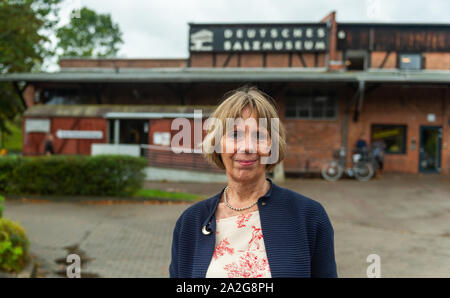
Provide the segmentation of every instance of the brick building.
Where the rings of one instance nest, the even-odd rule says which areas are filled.
[[[92,59],[70,58],[60,60],[61,71],[54,73],[27,73],[3,75],[0,80],[14,82],[27,109],[23,123],[23,155],[42,155],[45,133],[50,132],[55,135],[55,151],[60,154],[92,154],[92,144],[140,144],[141,154],[148,156],[150,165],[163,167],[212,170],[196,152],[177,154],[164,149],[177,131],[171,129],[172,120],[178,117],[190,118],[193,125],[195,109],[201,109],[205,120],[225,93],[247,83],[256,85],[276,99],[282,120],[288,132],[288,152],[284,165],[285,172],[317,172],[338,148],[346,148],[348,164],[352,162],[350,153],[360,135],[370,144],[376,140],[383,139],[386,145],[385,170],[405,173],[434,172],[450,175],[450,24],[337,23],[334,11],[318,23],[274,24],[189,24],[189,57],[185,59]]]

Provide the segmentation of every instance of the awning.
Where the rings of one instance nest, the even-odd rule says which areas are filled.
[[[430,71],[426,70],[418,71],[373,70],[367,71],[328,71],[323,68],[210,68],[163,68],[141,69],[90,69],[82,70],[78,68],[75,70],[65,69],[61,72],[49,73],[17,73],[0,75],[0,81],[22,82],[57,82],[116,83],[124,82],[133,83],[170,83],[223,82],[350,82],[399,83],[427,83],[450,84],[450,71]]]
[[[216,107],[214,106],[191,106],[169,105],[91,105],[87,104],[83,105],[50,105],[38,104],[30,107],[25,111],[24,116],[27,117],[98,117],[116,119],[133,119],[178,118],[194,118],[194,113],[200,109],[202,117],[207,117],[213,112]]]

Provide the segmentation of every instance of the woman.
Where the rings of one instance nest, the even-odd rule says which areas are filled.
[[[211,117],[217,121],[210,128],[203,142],[204,153],[207,160],[225,170],[228,181],[227,186],[219,193],[213,197],[197,203],[185,210],[178,220],[173,233],[172,254],[172,261],[169,269],[171,277],[183,278],[196,277],[337,277],[334,250],[333,228],[325,211],[321,204],[302,195],[276,185],[266,177],[266,171],[270,171],[283,160],[286,151],[285,132],[269,96],[254,88],[244,88],[234,92],[219,105]],[[227,125],[227,119],[240,119],[231,125]]]

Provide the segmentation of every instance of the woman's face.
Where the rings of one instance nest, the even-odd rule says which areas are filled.
[[[226,170],[227,176],[231,176],[234,180],[241,181],[249,181],[257,179],[262,176],[265,176],[265,170],[267,165],[261,162],[261,157],[269,156],[270,152],[270,138],[269,134],[265,128],[259,126],[259,122],[255,114],[248,108],[244,108],[242,115],[242,120],[247,120],[252,117],[255,120],[245,121],[250,125],[237,125],[233,128],[227,130],[225,134],[222,138],[222,150],[221,157]]]

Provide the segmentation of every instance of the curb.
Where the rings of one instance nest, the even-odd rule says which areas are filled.
[[[11,200],[26,201],[28,200],[38,202],[54,202],[77,203],[90,203],[103,202],[107,201],[113,203],[143,203],[147,202],[170,203],[194,203],[203,199],[192,200],[182,199],[163,198],[155,197],[150,198],[146,197],[114,197],[104,196],[106,197],[98,196],[56,196],[50,195],[46,196],[40,195],[5,195],[5,200]]]

